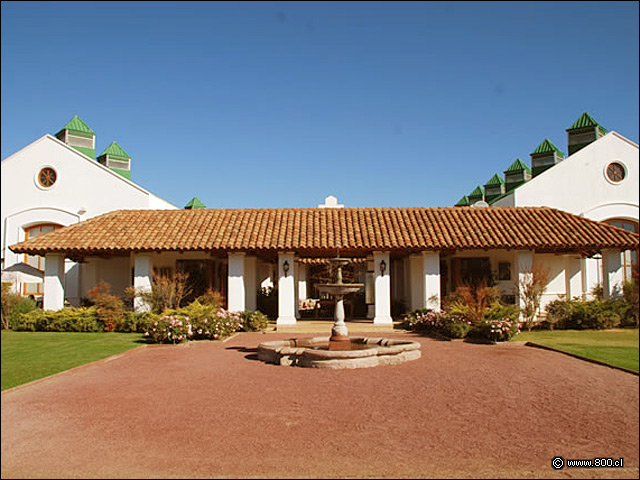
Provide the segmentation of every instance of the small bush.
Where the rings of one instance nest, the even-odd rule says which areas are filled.
[[[104,331],[110,332],[116,330],[117,326],[123,323],[124,319],[124,303],[120,297],[110,294],[111,287],[107,282],[101,281],[96,286],[87,292],[90,302],[96,306],[96,312],[99,320],[103,325]]]
[[[421,332],[444,335],[449,338],[464,338],[467,334],[471,324],[466,318],[461,315],[444,312],[435,312],[429,309],[418,309],[405,315],[401,323],[401,327],[412,331]]]
[[[508,318],[504,318],[502,319],[486,319],[479,323],[472,326],[468,335],[471,338],[486,340],[493,342],[497,342],[508,341],[520,331],[519,323]]]
[[[260,311],[245,311],[240,314],[242,321],[242,330],[248,332],[255,332],[259,331],[263,332],[267,329],[268,325],[268,317]]]

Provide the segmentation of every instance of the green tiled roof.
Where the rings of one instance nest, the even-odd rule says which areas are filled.
[[[186,209],[203,209],[207,207],[196,197],[195,197],[183,208]]]
[[[564,155],[554,144],[547,139],[545,139],[536,149],[532,154],[549,153],[556,152],[562,155]]]
[[[520,159],[518,158],[506,171],[505,169],[505,173],[510,172],[515,172],[526,171],[530,173],[531,171],[529,167]]]
[[[95,135],[95,132],[84,122],[76,115],[76,116],[63,127],[63,131],[65,129],[89,133]]]
[[[577,121],[576,120],[568,130],[579,129],[589,127],[593,127],[597,126],[606,132],[607,130],[596,122],[587,112],[584,112]]]
[[[110,146],[105,149],[105,151],[99,156],[108,155],[109,155],[121,157],[125,157],[130,159],[131,158],[114,140]]]
[[[477,186],[469,195],[469,197],[478,196],[483,196],[484,192],[483,188],[481,186]]]
[[[486,186],[497,185],[501,185],[505,183],[505,180],[497,174],[494,174],[491,178],[485,185]]]
[[[469,206],[469,200],[467,195],[465,195],[454,205],[457,206]]]

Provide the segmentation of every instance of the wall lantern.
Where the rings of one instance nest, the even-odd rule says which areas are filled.
[[[290,266],[289,268],[289,264],[287,260],[285,260],[282,266],[283,268],[284,274],[286,278],[288,273]]]
[[[384,276],[386,268],[386,263],[383,259],[382,261],[381,259],[380,266],[381,275]]]

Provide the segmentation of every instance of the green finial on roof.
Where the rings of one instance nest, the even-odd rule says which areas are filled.
[[[499,185],[505,184],[505,180],[497,174],[494,174],[491,178],[484,186]]]
[[[457,206],[469,206],[469,200],[467,195],[465,195],[454,205]]]
[[[591,127],[598,127],[606,132],[607,130],[599,124],[586,112],[584,112],[579,119],[574,122],[567,130],[571,130],[584,128]]]
[[[481,186],[477,186],[469,195],[469,197],[479,196],[483,196],[484,195],[484,191],[482,187]]]
[[[126,158],[130,159],[131,158],[114,140],[105,150],[100,156],[107,155]]]
[[[95,135],[95,132],[84,122],[76,115],[63,127],[63,131],[65,129],[93,134]]]
[[[207,207],[196,197],[195,197],[183,208],[186,209],[203,209]]]
[[[547,139],[545,139],[536,149],[532,154],[551,153],[556,152],[563,156],[565,155],[551,142]]]
[[[517,172],[526,171],[530,173],[532,173],[530,169],[522,160],[518,158],[504,173],[511,172]]]

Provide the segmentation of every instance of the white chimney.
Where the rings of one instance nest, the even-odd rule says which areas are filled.
[[[323,204],[318,205],[318,208],[344,208],[344,205],[340,204],[338,204],[338,200],[336,196],[331,195],[325,198],[325,203]]]

